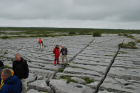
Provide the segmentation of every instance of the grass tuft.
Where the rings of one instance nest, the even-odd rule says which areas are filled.
[[[63,72],[65,70],[63,68],[59,68],[58,71],[59,72]]]
[[[140,43],[140,39],[136,41],[138,42],[136,43]]]
[[[12,67],[7,66],[9,65],[4,65],[5,68],[7,68],[11,69]]]
[[[11,37],[5,36],[0,37],[3,39],[7,39]]]
[[[83,78],[86,82],[86,84],[89,84],[94,82],[94,79],[91,79],[87,77],[83,77],[82,80]]]
[[[95,31],[94,33],[93,31],[93,36],[96,37],[101,37],[101,32],[99,31]]]
[[[69,34],[73,35],[77,33],[73,31],[72,31],[67,34]]]
[[[67,81],[68,85],[70,82],[77,83],[79,82],[72,79],[70,77]]]
[[[79,82],[72,79],[71,80],[71,76],[60,76],[61,79],[66,79],[67,81],[67,83],[74,82],[72,83],[77,83]]]
[[[137,49],[136,44],[135,42],[130,42],[126,43],[122,43],[118,44],[119,47],[124,48]]]

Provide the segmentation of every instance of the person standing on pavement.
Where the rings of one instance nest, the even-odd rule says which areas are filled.
[[[44,48],[43,47],[43,42],[41,38],[39,38],[38,42],[40,46],[40,49]]]
[[[26,79],[28,78],[29,72],[27,61],[23,59],[20,55],[21,54],[16,53],[18,54],[15,54],[15,60],[13,62],[13,67],[14,75],[15,75],[21,80],[22,84],[22,93],[27,93],[27,84]]]
[[[59,58],[60,52],[59,45],[56,45],[56,46],[53,51],[54,55],[55,54],[54,64],[56,67],[56,60],[58,65],[59,63]]]
[[[64,65],[64,57],[66,60],[68,66],[69,64],[69,62],[67,56],[68,52],[67,48],[63,45],[62,44],[62,48],[60,52],[62,55],[62,65]]]

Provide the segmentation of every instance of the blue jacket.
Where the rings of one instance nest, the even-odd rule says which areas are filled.
[[[22,84],[20,80],[19,80],[17,76],[13,75],[15,76],[12,76],[8,78],[4,81],[4,85],[2,87],[0,91],[0,93],[21,93],[22,91]]]

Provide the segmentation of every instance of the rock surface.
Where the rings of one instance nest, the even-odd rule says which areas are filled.
[[[57,92],[55,93],[85,93],[89,93],[95,90],[91,90],[94,89],[103,76],[107,67],[114,56],[118,48],[118,44],[122,42],[125,39],[124,43],[127,43],[131,41],[136,41],[134,40],[123,36],[119,36],[116,34],[103,34],[102,37],[95,37],[95,38],[89,35],[79,36],[70,36],[50,37],[42,38],[44,43],[44,48],[40,50],[37,42],[38,38],[15,39],[8,39],[6,40],[0,39],[0,58],[4,63],[4,65],[6,65],[11,68],[12,66],[12,61],[14,58],[14,54],[16,53],[20,53],[23,58],[27,60],[29,67],[30,72],[29,74],[29,78],[27,79],[28,85],[28,92],[31,93],[42,93],[41,90],[44,90],[45,93],[50,91],[51,89],[55,91]],[[140,89],[140,57],[139,59],[140,53],[140,43],[137,43],[137,49],[123,49],[122,47],[114,63],[109,72],[107,77],[101,86],[99,92],[97,93],[139,93]],[[68,59],[70,62],[70,66],[66,67],[63,72],[59,72],[58,69],[61,68],[61,65],[54,66],[54,55],[52,52],[56,44],[62,45],[66,46],[69,52],[68,53]],[[67,85],[66,80],[62,79],[62,76],[68,76],[75,80],[76,80],[81,84],[72,83],[68,84]],[[84,85],[84,81],[80,79],[82,78],[87,78],[96,80],[94,81],[96,82],[91,82],[88,84]],[[134,34],[133,36],[138,39],[140,39],[140,35],[138,35]],[[76,85],[82,86],[81,91],[80,88],[74,86],[78,86]],[[60,63],[62,63],[61,56],[60,57]],[[49,80],[44,80],[47,78]]]
[[[82,79],[77,77],[74,77],[70,78],[76,81],[78,81],[79,84],[85,84],[86,83],[85,80]]]
[[[58,93],[93,93],[93,90],[91,88],[84,85],[74,83],[70,83],[68,84],[67,85],[66,80],[60,79],[62,80],[50,80],[50,85],[54,90],[55,88],[55,92]]]
[[[50,92],[51,90],[51,88],[47,86],[46,81],[44,80],[36,80],[35,82],[28,84],[28,86],[30,89],[34,89],[42,91],[46,91]]]

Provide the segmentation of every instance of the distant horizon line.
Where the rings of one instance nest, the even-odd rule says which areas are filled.
[[[80,27],[82,28],[74,27],[28,27],[22,26],[24,27],[20,26],[22,27],[10,26],[0,26],[0,28],[4,27],[17,28],[67,28],[71,29],[69,28],[73,29],[71,28],[76,29],[110,29],[123,30],[140,30],[140,29],[125,29],[117,28],[119,29],[115,28],[86,28],[82,27],[84,28]]]

